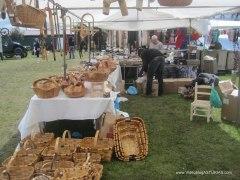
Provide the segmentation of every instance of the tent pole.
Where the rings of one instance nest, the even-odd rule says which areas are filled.
[[[67,44],[66,39],[66,13],[65,11],[61,9],[61,16],[63,24],[63,59],[64,65],[63,63],[64,73],[64,79],[66,79],[66,72],[67,68],[66,59],[66,42]]]

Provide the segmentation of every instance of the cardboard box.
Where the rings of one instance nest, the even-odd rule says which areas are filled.
[[[237,122],[238,120],[238,115],[240,108],[238,105],[238,91],[240,90],[235,89],[234,86],[231,81],[221,81],[219,84],[219,93],[221,97],[223,104],[222,110],[221,113],[221,118],[224,120],[233,122]]]
[[[165,79],[163,80],[164,92],[165,94],[174,93],[178,93],[179,86],[180,87],[184,87],[184,86],[189,84],[191,83],[193,79],[191,78],[168,78],[170,79]]]
[[[158,96],[158,81],[155,79],[154,78],[152,85],[152,96]],[[146,94],[146,83],[144,83],[143,86],[143,94]]]

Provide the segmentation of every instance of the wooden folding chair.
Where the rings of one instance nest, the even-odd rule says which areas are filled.
[[[193,119],[193,116],[196,116],[207,117],[207,122],[211,122],[210,121],[212,110],[211,104],[210,102],[211,86],[203,85],[198,85],[196,82],[195,87],[195,95],[194,100],[191,104],[190,117],[190,121],[194,120]],[[204,101],[203,99],[204,96]]]

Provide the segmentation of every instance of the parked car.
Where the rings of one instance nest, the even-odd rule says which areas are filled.
[[[11,58],[15,56],[21,56],[19,57],[23,58],[27,57],[28,53],[27,54],[27,50],[24,46],[17,42],[11,40],[11,38],[7,38],[3,44],[3,56],[5,56],[7,58]]]

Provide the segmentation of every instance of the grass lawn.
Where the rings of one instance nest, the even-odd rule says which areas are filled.
[[[220,110],[214,110],[213,120],[208,125],[205,118],[196,118],[193,122],[189,122],[190,102],[183,99],[177,95],[173,94],[155,98],[148,98],[140,96],[130,96],[128,102],[122,104],[122,110],[130,113],[131,116],[138,116],[143,118],[147,128],[149,139],[149,154],[145,160],[136,162],[123,162],[115,160],[110,163],[105,163],[104,168],[103,179],[180,179],[190,179],[194,178],[203,179],[240,179],[240,128],[232,124],[228,124],[220,121]],[[19,134],[17,130],[17,126],[19,121],[25,112],[30,98],[33,94],[31,87],[32,83],[35,79],[54,74],[60,74],[62,71],[62,61],[60,56],[56,62],[49,60],[48,62],[42,61],[38,64],[35,59],[29,57],[28,59],[20,60],[7,60],[0,63],[0,132],[1,136],[0,145],[0,163],[13,152],[19,140]],[[175,172],[196,171],[202,171],[228,171],[233,174],[227,175],[179,175]],[[67,60],[68,67],[76,66],[80,60]],[[226,75],[223,79],[228,79]]]

